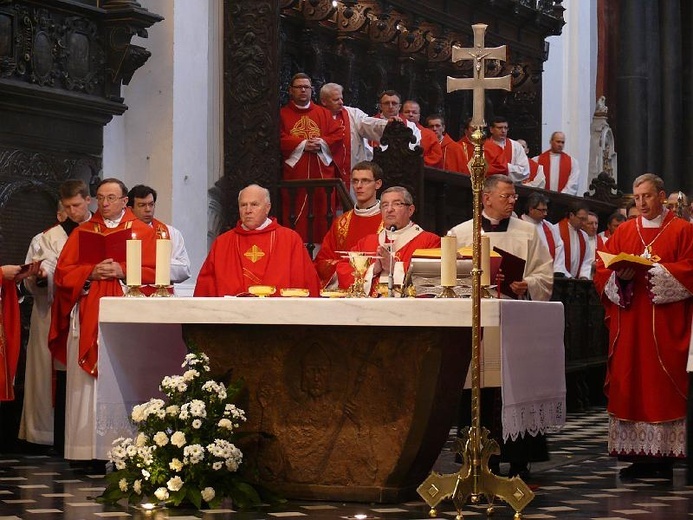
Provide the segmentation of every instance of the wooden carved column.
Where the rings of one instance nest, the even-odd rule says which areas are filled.
[[[256,183],[268,188],[276,202],[280,165],[279,135],[277,131],[279,116],[279,15],[282,3],[274,0],[225,0],[224,8],[224,175],[210,191],[210,211],[212,215],[211,238],[235,225],[238,218],[237,198],[239,190],[251,183]]]

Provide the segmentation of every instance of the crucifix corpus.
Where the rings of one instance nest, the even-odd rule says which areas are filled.
[[[481,195],[487,166],[483,154],[483,136],[481,129],[485,124],[484,117],[485,89],[500,89],[511,90],[510,75],[499,78],[485,78],[485,60],[491,59],[506,60],[506,47],[484,48],[485,24],[476,24],[472,26],[474,34],[474,48],[453,47],[452,62],[468,59],[474,60],[473,78],[447,78],[447,92],[463,89],[473,91],[473,115],[472,124],[476,129],[472,136],[475,147],[474,156],[470,164],[473,199],[473,258],[472,283],[472,424],[457,441],[455,449],[462,457],[463,463],[459,472],[445,475],[433,471],[416,490],[430,507],[430,517],[437,517],[437,505],[445,499],[452,499],[457,513],[456,520],[462,520],[462,509],[470,499],[473,504],[478,504],[482,495],[488,500],[487,515],[493,514],[493,500],[498,497],[508,503],[515,511],[514,519],[521,519],[521,512],[534,497],[534,493],[519,477],[507,478],[498,476],[490,471],[488,464],[491,455],[500,455],[500,446],[480,424],[480,385],[481,317]]]
[[[473,60],[473,76],[469,78],[459,78],[447,77],[447,93],[459,90],[473,90],[473,109],[472,126],[479,127],[485,126],[484,116],[485,96],[485,89],[498,89],[511,90],[511,77],[507,75],[502,77],[490,78],[485,78],[485,60],[507,60],[507,49],[506,45],[493,48],[484,48],[486,24],[476,24],[472,26],[474,35],[474,48],[452,47],[452,62],[455,63],[464,60]]]

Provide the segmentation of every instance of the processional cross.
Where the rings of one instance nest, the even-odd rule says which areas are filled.
[[[534,497],[534,493],[519,477],[507,478],[497,476],[489,470],[488,461],[491,455],[500,453],[498,443],[488,437],[489,432],[480,426],[480,360],[481,338],[481,194],[487,166],[483,154],[483,136],[481,129],[485,124],[484,117],[485,89],[500,89],[511,90],[510,75],[498,78],[485,78],[485,61],[491,59],[506,60],[506,47],[484,48],[485,24],[476,24],[472,26],[474,34],[474,48],[452,47],[452,62],[468,59],[474,60],[473,78],[447,78],[447,92],[464,89],[473,91],[473,116],[471,124],[477,128],[472,137],[474,144],[474,157],[470,163],[471,181],[473,192],[473,249],[472,294],[472,423],[455,447],[464,460],[458,473],[443,475],[433,471],[416,490],[431,508],[430,516],[437,516],[436,506],[445,499],[451,499],[457,511],[456,520],[462,520],[462,508],[469,498],[475,505],[483,494],[489,502],[487,510],[489,516],[493,511],[493,499],[498,497],[506,501],[515,511],[515,519],[521,518],[521,512]]]

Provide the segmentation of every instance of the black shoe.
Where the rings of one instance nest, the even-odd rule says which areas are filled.
[[[636,462],[627,467],[623,468],[619,471],[619,477],[623,479],[652,478],[660,478],[673,479],[673,467],[671,463],[650,463]]]

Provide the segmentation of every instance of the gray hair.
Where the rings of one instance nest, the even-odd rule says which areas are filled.
[[[639,176],[634,180],[633,185],[633,190],[637,187],[646,182],[651,182],[654,186],[657,192],[664,191],[664,181],[658,176],[652,173],[646,173]]]
[[[484,181],[483,192],[487,194],[493,191],[497,188],[498,184],[501,183],[513,185],[514,184],[510,177],[504,174],[496,174],[488,176]]]
[[[249,188],[256,188],[260,189],[264,193],[267,204],[271,203],[270,197],[270,193],[268,189],[261,186],[257,184],[250,184],[244,188],[239,191],[238,197],[238,201],[240,202],[240,198],[242,193]]]
[[[403,199],[406,204],[413,205],[413,198],[410,192],[405,188],[401,186],[393,186],[388,188],[381,193],[381,197],[387,193],[393,192],[402,194]]]
[[[321,87],[319,95],[322,102],[333,92],[337,91],[341,94],[343,94],[343,87],[336,83],[326,83]]]

